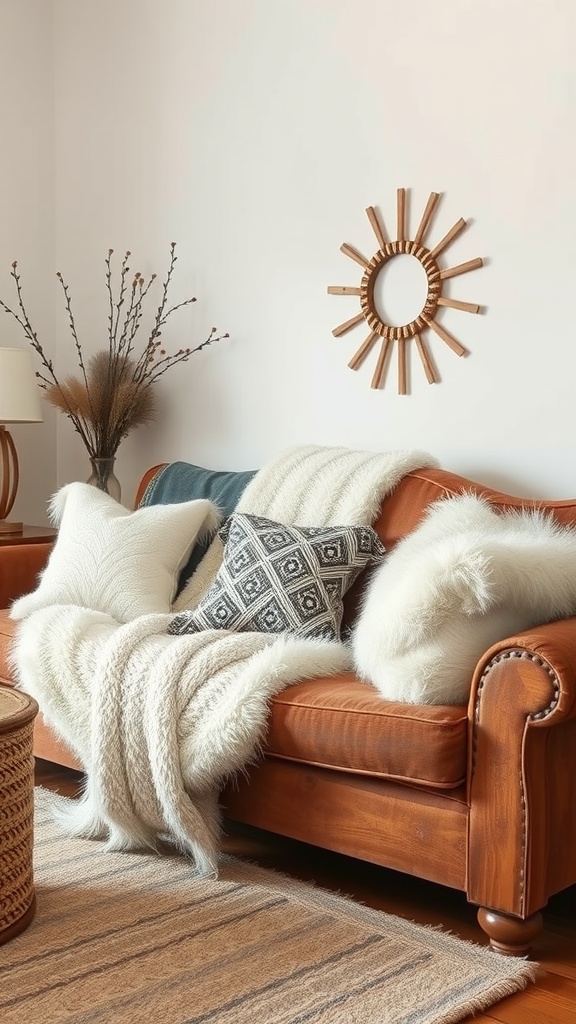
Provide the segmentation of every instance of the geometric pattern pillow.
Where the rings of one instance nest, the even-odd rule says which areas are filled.
[[[192,633],[208,629],[294,634],[304,637],[339,640],[343,611],[342,597],[365,568],[384,561],[385,550],[375,531],[368,526],[314,527],[287,526],[259,516],[233,513],[219,532],[225,545],[222,563],[215,578],[198,606],[175,616],[167,631],[172,634]]]

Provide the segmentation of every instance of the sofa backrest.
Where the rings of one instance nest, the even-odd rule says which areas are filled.
[[[552,513],[559,523],[576,526],[576,499],[558,500],[540,500],[517,497],[494,489],[443,469],[422,469],[407,474],[392,494],[387,497],[383,503],[380,516],[374,526],[387,550],[393,548],[396,543],[415,528],[421,522],[431,502],[466,492],[483,495],[498,510],[536,508]]]
[[[499,510],[507,509],[536,508],[552,513],[558,522],[568,525],[576,525],[576,499],[554,500],[522,498],[499,491],[444,469],[422,469],[407,474],[392,494],[387,497],[383,503],[380,515],[374,526],[385,546],[390,549],[404,536],[412,531],[422,519],[431,502],[467,491],[483,495]],[[152,467],[145,472],[138,486],[135,502],[137,508],[150,482],[168,463],[162,463]]]
[[[393,492],[383,502],[379,518],[373,525],[388,552],[404,537],[414,530],[424,517],[429,506],[435,501],[467,492],[483,495],[498,510],[536,508],[552,513],[559,523],[566,525],[576,525],[576,499],[556,500],[543,500],[524,498],[504,493],[447,470],[430,468],[414,471],[407,474]],[[350,626],[354,620],[365,584],[364,572],[345,597],[344,627]],[[137,491],[135,506],[139,504],[147,488],[158,472],[168,464],[164,463],[152,467],[144,474]]]

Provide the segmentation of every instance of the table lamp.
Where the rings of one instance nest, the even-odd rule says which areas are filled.
[[[22,349],[0,347],[0,534],[22,533],[22,523],[10,523],[6,519],[13,506],[19,484],[19,469],[16,448],[10,433],[2,424],[11,423],[42,422],[42,418],[38,388],[30,352]]]

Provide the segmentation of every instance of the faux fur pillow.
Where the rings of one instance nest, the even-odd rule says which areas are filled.
[[[296,635],[327,640],[339,640],[343,611],[342,597],[365,567],[382,561],[386,552],[372,527],[354,526],[305,528],[286,525],[258,516],[234,513],[219,532],[225,545],[222,564],[212,584],[196,609],[180,613],[172,621],[167,632],[179,634],[209,629],[274,633],[289,632]]]
[[[433,704],[466,703],[473,673],[478,660],[492,644],[543,622],[576,614],[576,530],[556,524],[550,516],[534,511],[496,513],[486,500],[471,493],[433,503],[421,525],[397,545],[371,579],[351,639],[357,673],[374,684],[385,698],[403,702]]]
[[[51,500],[50,518],[59,529],[55,545],[35,591],[17,600],[12,606],[10,614],[13,619],[24,619],[38,609],[55,604],[73,604],[105,613],[124,623],[144,614],[169,612],[178,582],[179,570],[185,563],[196,540],[217,527],[219,519],[218,509],[209,501],[203,500],[147,507],[131,512],[99,489],[85,483],[71,483],[60,489]]]

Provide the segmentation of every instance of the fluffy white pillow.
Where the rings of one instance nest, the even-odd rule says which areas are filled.
[[[50,518],[59,528],[57,539],[36,590],[13,603],[10,613],[12,618],[21,620],[41,608],[55,604],[73,604],[105,613],[124,623],[144,614],[169,612],[178,582],[179,571],[186,561],[196,541],[217,528],[220,518],[216,506],[208,500],[195,500],[181,503],[149,506],[133,511],[128,510],[104,492],[90,485],[77,482],[64,486],[53,497],[50,504]]]
[[[576,614],[576,530],[558,525],[550,516],[530,510],[496,513],[485,499],[469,493],[432,504],[422,524],[396,546],[370,580],[351,640],[356,671],[373,684],[385,698],[403,702],[429,704],[466,703],[473,673],[479,659],[493,643],[547,621]]]

